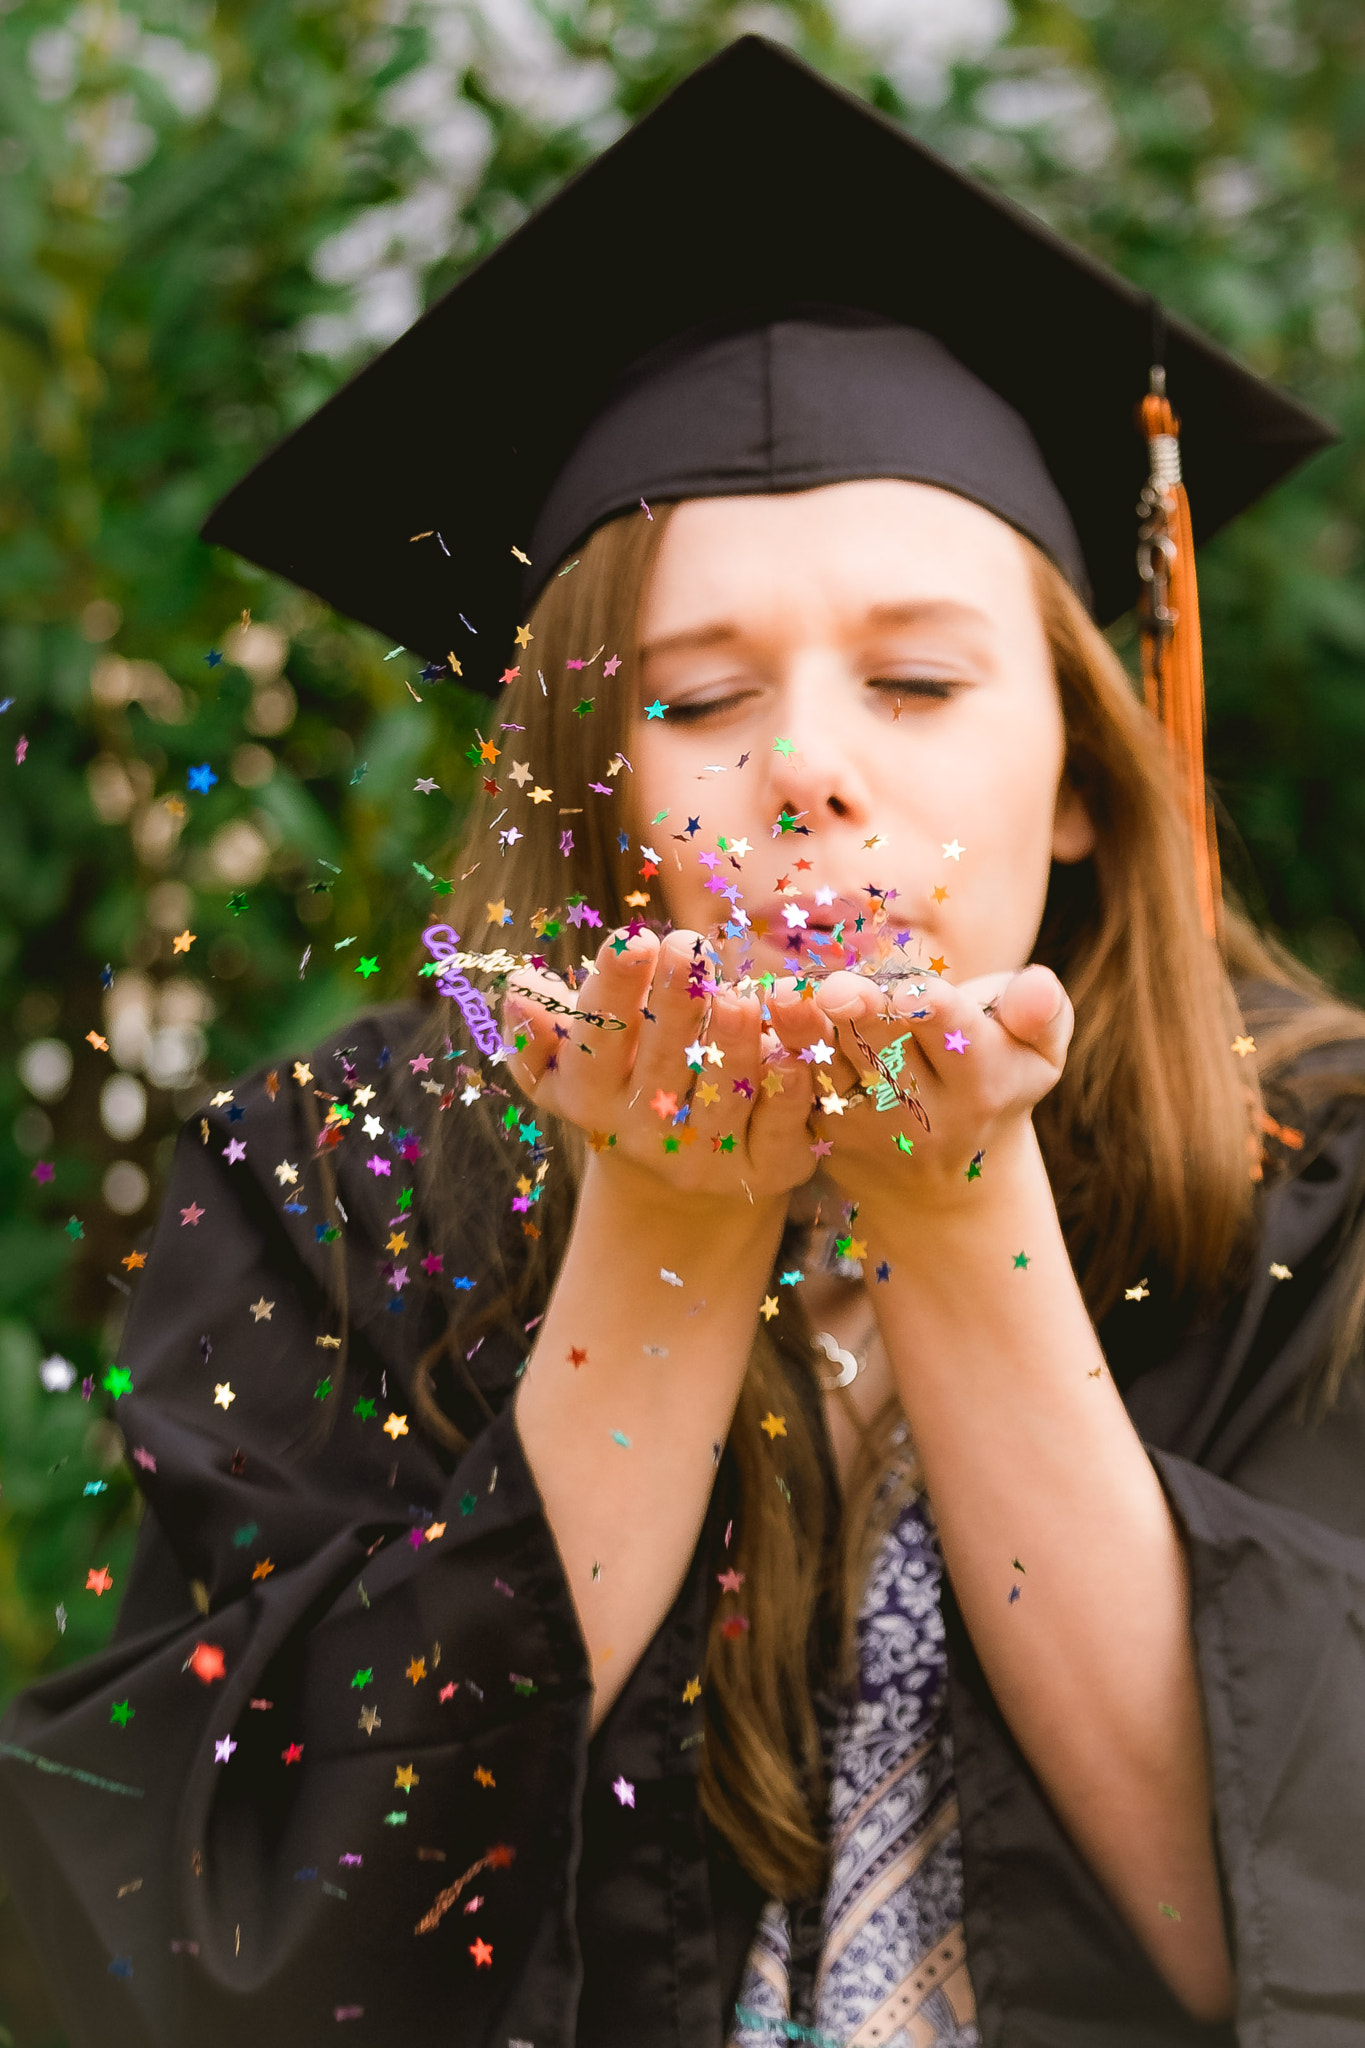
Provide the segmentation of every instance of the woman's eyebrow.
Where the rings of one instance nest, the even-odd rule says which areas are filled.
[[[741,639],[743,635],[737,625],[723,621],[681,630],[655,639],[642,645],[639,651],[642,659],[653,655],[686,649],[694,649],[728,643]]]
[[[974,605],[950,598],[924,598],[870,606],[864,617],[864,624],[876,627],[903,625],[932,624],[990,626],[991,621],[986,613]]]
[[[924,598],[870,605],[855,631],[910,625],[949,625],[990,627],[989,616],[977,607],[953,598]],[[677,631],[647,642],[640,648],[640,659],[673,652],[719,646],[740,641],[747,636],[734,622],[717,621]]]

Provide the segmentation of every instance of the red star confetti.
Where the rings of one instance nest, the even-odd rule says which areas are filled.
[[[102,1596],[104,1592],[112,1589],[114,1582],[107,1567],[89,1568],[87,1576],[86,1589],[95,1592],[97,1596]]]
[[[206,1685],[226,1678],[226,1667],[223,1649],[216,1645],[198,1642],[187,1661],[187,1668],[193,1671],[197,1678]]]

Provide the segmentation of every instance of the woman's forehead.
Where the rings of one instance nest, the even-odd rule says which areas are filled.
[[[1026,548],[1017,532],[993,512],[941,486],[880,478],[847,481],[789,493],[687,499],[673,509],[645,595],[641,635],[647,645],[685,625],[717,617],[717,606],[741,616],[759,615],[777,603],[797,607],[835,605],[874,626],[914,623],[896,612],[948,610],[947,599],[988,613],[1014,612],[1031,591]]]

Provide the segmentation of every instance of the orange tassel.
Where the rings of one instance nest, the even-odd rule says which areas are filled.
[[[1161,722],[1171,751],[1182,807],[1190,829],[1201,910],[1206,933],[1217,937],[1221,910],[1221,883],[1213,808],[1207,796],[1204,769],[1205,701],[1196,573],[1188,499],[1181,477],[1177,419],[1164,394],[1164,371],[1152,370],[1152,389],[1139,408],[1139,424],[1149,444],[1151,473],[1140,503],[1141,524],[1138,563],[1145,590],[1141,610],[1143,678],[1147,707]]]

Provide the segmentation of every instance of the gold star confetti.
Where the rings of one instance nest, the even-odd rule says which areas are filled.
[[[1292,1279],[1292,1270],[1283,1264],[1278,1262],[1272,1262],[1269,1268],[1269,1275],[1277,1281],[1286,1281]]]
[[[770,1321],[779,1311],[779,1303],[777,1298],[767,1294],[761,1303],[760,1312],[766,1321]]]
[[[187,953],[195,941],[197,936],[187,928],[181,934],[173,936],[173,954]]]
[[[1247,1035],[1239,1035],[1232,1041],[1231,1048],[1232,1052],[1240,1058],[1244,1058],[1255,1051],[1255,1038]]]
[[[254,1319],[258,1323],[262,1320],[271,1320],[274,1302],[266,1300],[262,1297],[249,1306]]]
[[[409,1433],[406,1415],[401,1415],[391,1412],[383,1425],[383,1430],[396,1442],[398,1438]]]
[[[682,1693],[682,1700],[684,1704],[693,1704],[700,1697],[702,1688],[699,1677],[694,1677],[686,1683]]]
[[[414,1687],[427,1676],[426,1662],[424,1657],[418,1657],[414,1656],[406,1668],[405,1675],[409,1677]]]
[[[215,1405],[219,1405],[226,1411],[236,1397],[229,1382],[216,1383],[214,1399]]]
[[[761,1421],[760,1426],[769,1436],[771,1441],[780,1435],[784,1437],[787,1435],[785,1418],[776,1416],[771,1410]]]
[[[396,1767],[394,1789],[403,1789],[410,1792],[420,1782],[420,1778],[412,1765]]]
[[[1139,1301],[1149,1298],[1149,1290],[1145,1277],[1133,1286],[1125,1289],[1124,1298],[1128,1301]]]

